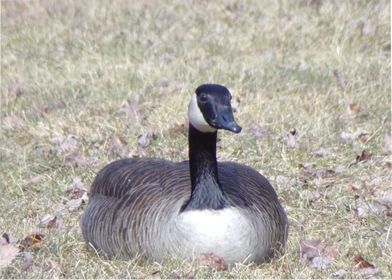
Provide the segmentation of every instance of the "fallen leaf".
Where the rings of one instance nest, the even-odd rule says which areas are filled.
[[[59,153],[73,153],[79,150],[79,144],[75,136],[71,135],[67,135],[66,137],[58,136],[60,137],[52,137],[50,141],[55,144],[56,144],[56,151]]]
[[[297,148],[297,140],[298,134],[295,128],[293,129],[291,129],[289,133],[285,136],[283,140],[286,147],[293,150]]]
[[[368,133],[361,133],[358,135],[358,139],[362,142],[367,142],[369,140],[370,136],[370,134]]]
[[[22,270],[25,272],[32,266],[33,262],[33,256],[28,252],[24,252],[23,255],[23,263]]]
[[[334,154],[334,149],[330,148],[324,148],[322,147],[318,149],[318,150],[314,152],[314,155],[318,157],[322,157],[329,156]]]
[[[333,73],[339,86],[343,89],[346,87],[347,83],[347,82],[342,76],[339,70],[335,69],[334,68]]]
[[[69,200],[66,204],[66,206],[70,212],[72,212],[78,210],[81,206],[83,202],[82,198],[77,198],[79,199],[73,199]]]
[[[196,264],[201,267],[207,267],[213,270],[214,271],[220,271],[225,270],[228,268],[226,266],[223,258],[218,256],[213,253],[201,253],[203,254],[199,254],[196,260]]]
[[[56,216],[48,215],[47,215],[42,218],[41,218],[39,226],[43,228],[54,229],[59,229],[63,227],[63,221]]]
[[[165,88],[169,86],[169,79],[166,77],[163,77],[159,78],[156,82],[156,86],[159,87],[165,87]]]
[[[13,94],[14,94],[18,97],[19,97],[27,93],[28,92],[27,88],[21,85],[17,84],[12,84],[8,87],[8,91]]]
[[[384,143],[384,150],[389,153],[392,152],[392,135],[388,133],[385,133],[384,138],[383,145]]]
[[[125,112],[127,120],[131,122],[134,125],[138,125],[142,124],[143,120],[145,119],[144,112],[137,103],[138,102],[132,102],[128,100],[127,105],[121,111]]]
[[[359,154],[356,159],[358,161],[356,162],[366,161],[370,159],[371,155],[367,150],[363,150],[360,156]]]
[[[65,156],[63,161],[64,165],[73,166],[79,167],[96,165],[98,162],[98,161],[90,157],[83,156],[80,151],[81,150],[76,150],[71,153]]]
[[[22,187],[24,191],[25,190],[29,189],[32,185],[36,185],[43,181],[44,178],[46,178],[42,175],[38,175],[22,183]]]
[[[353,258],[354,265],[358,268],[375,268],[375,266],[367,261],[367,259],[366,261],[362,255],[363,254],[358,253],[354,255],[354,260]]]
[[[364,161],[368,161],[371,157],[371,153],[366,150],[363,150],[360,155],[357,155],[355,160],[349,163],[348,166],[349,167],[350,167],[357,164],[358,163]]]
[[[42,245],[43,240],[45,236],[44,234],[36,233],[29,235],[22,240],[20,244],[21,248],[25,250],[25,249],[30,248],[35,249],[39,249]]]
[[[83,194],[87,192],[87,190],[79,177],[75,177],[74,179],[73,177],[73,181],[66,191],[66,195],[67,193],[69,195],[71,199],[75,199],[82,198]]]
[[[260,139],[265,138],[267,135],[268,137],[269,132],[267,127],[255,123],[251,123],[253,124],[250,124],[248,130],[249,128],[249,133]]]
[[[4,245],[2,240],[2,244],[0,244],[0,273],[1,271],[1,270],[11,264],[12,262],[16,257],[19,253],[20,249],[14,244],[10,244],[6,242]]]
[[[306,260],[311,262],[313,267],[319,270],[323,270],[327,268],[332,260],[334,259],[338,251],[338,246],[331,246],[323,244],[320,240],[299,240],[300,257],[302,261],[306,261]]]
[[[187,126],[183,123],[184,124],[175,124],[171,127],[168,130],[169,134],[175,136],[180,134],[183,135],[187,135],[188,131],[188,130]]]
[[[144,133],[138,136],[138,141],[140,147],[145,148],[149,146],[151,138],[152,139],[156,139],[157,135],[153,132],[151,132],[147,131],[149,132],[144,132]]]
[[[345,141],[355,141],[357,139],[356,135],[350,132],[341,132],[339,135],[340,139],[344,140]]]
[[[349,105],[349,110],[350,112],[355,114],[361,111],[361,105],[357,103],[353,103]]]
[[[14,114],[4,117],[2,117],[1,123],[1,127],[6,130],[22,129],[25,125],[25,123],[23,119],[18,116]]]
[[[127,147],[127,142],[120,136],[113,136],[112,139],[111,143],[112,143],[111,147],[115,154],[118,156],[122,158],[127,156],[129,152],[128,145]]]

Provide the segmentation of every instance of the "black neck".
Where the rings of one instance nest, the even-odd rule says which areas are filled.
[[[204,133],[199,131],[189,123],[189,158],[191,182],[191,187],[192,191],[190,200],[184,205],[183,210],[208,209],[221,209],[227,207],[227,202],[221,189],[218,177],[218,173],[216,155],[216,148],[217,132],[209,133]]]

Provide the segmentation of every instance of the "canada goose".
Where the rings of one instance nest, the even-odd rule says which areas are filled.
[[[230,101],[232,96],[226,87],[215,84],[205,84],[198,87],[189,104],[189,161],[173,162],[161,159],[147,158],[122,159],[112,162],[101,170],[92,184],[89,203],[84,212],[81,225],[85,241],[110,256],[129,258],[139,255],[144,256],[147,260],[161,261],[170,256],[190,259],[202,253],[211,253],[223,258],[228,265],[238,262],[254,262],[259,263],[273,256],[274,251],[282,249],[287,239],[287,217],[270,182],[258,172],[250,167],[232,162],[217,162],[216,155],[217,129],[225,129],[238,134],[242,129],[234,120]]]

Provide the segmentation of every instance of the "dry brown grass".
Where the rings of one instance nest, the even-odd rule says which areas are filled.
[[[257,277],[302,278],[338,277],[335,272],[345,270],[344,277],[362,277],[363,272],[353,264],[354,255],[360,253],[380,271],[374,277],[392,278],[392,254],[391,217],[373,207],[378,198],[392,198],[390,150],[384,145],[385,134],[391,134],[390,2],[385,0],[375,1],[251,1],[247,2],[223,1],[149,1],[143,4],[124,1],[96,1],[1,1],[1,107],[0,166],[1,186],[0,233],[5,232],[17,239],[38,231],[47,234],[40,248],[32,251],[33,263],[24,269],[23,253],[1,272],[5,278],[126,278],[162,277],[167,278],[253,278]],[[169,260],[163,264],[148,264],[141,261],[106,260],[85,246],[79,228],[79,221],[83,208],[73,212],[59,212],[59,207],[69,200],[66,190],[74,178],[79,177],[88,188],[99,168],[118,157],[118,148],[128,155],[151,156],[182,160],[186,154],[187,135],[177,126],[186,122],[186,105],[197,84],[211,82],[226,84],[240,101],[236,114],[237,122],[245,128],[241,136],[222,132],[218,158],[248,164],[263,172],[275,186],[290,219],[291,229],[285,256],[260,266],[237,265],[229,271],[213,272],[188,262]],[[300,239],[317,239],[326,244],[339,246],[338,253],[327,268],[320,271],[299,259],[298,244]],[[56,215],[65,222],[63,228],[56,230],[38,228],[39,220],[46,214]],[[158,136],[144,149],[138,146],[138,135],[153,130]],[[297,132],[295,149],[288,149],[283,138],[294,128]],[[68,144],[68,150],[62,152],[55,140],[72,134],[76,140]],[[369,158],[347,167],[365,149],[373,155]],[[124,110],[129,102],[139,111],[128,118]],[[122,137],[128,144],[113,148],[113,137]],[[78,148],[81,164],[75,165],[75,158],[65,157]],[[319,148],[329,148],[331,152],[320,158],[314,154]],[[26,188],[25,182],[38,175],[44,176]],[[342,132],[354,139],[342,140]],[[143,121],[134,121],[138,117],[144,117]],[[324,174],[326,169],[337,171]],[[95,165],[86,160],[97,160]]]

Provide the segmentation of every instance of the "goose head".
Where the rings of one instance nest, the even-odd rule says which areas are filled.
[[[215,84],[203,84],[196,89],[195,93],[192,97],[189,105],[188,112],[189,120],[193,127],[204,133],[212,133],[217,131],[217,129],[223,129],[228,130],[234,133],[239,133],[242,129],[235,121],[231,105],[231,94],[227,88],[221,85]]]

